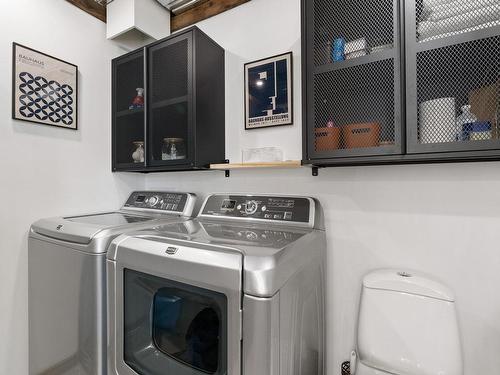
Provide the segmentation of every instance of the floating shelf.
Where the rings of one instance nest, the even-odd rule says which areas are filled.
[[[156,102],[152,104],[152,108],[155,109],[164,108],[169,106],[178,104],[187,103],[188,101],[188,95],[178,97],[169,99]]]
[[[129,109],[117,112],[116,115],[117,118],[131,115],[133,114],[144,113],[144,109],[143,108],[140,108],[136,109]]]
[[[319,66],[314,69],[314,74],[321,74],[353,67],[382,61],[394,58],[395,54],[394,48],[390,48],[385,50],[374,52],[368,55],[346,60],[339,61],[326,64]]]
[[[220,170],[226,170],[247,169],[270,168],[298,168],[302,166],[301,160],[288,160],[290,161],[274,162],[267,162],[245,163],[238,163],[216,164],[211,164],[209,169]]]

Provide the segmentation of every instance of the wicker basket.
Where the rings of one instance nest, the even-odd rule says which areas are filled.
[[[340,148],[341,140],[341,127],[323,127],[321,128],[315,128],[315,147],[316,151],[326,151],[335,150]]]
[[[345,143],[345,147],[349,149],[356,148],[378,147],[380,141],[381,125],[378,123],[359,123],[357,124],[352,124],[346,125],[343,129],[343,135]]]

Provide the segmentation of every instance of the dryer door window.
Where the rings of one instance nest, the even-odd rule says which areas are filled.
[[[126,269],[124,275],[124,361],[140,375],[170,375],[225,374],[227,370],[227,298],[223,294],[193,286]]]

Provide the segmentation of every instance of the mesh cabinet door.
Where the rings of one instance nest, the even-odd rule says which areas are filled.
[[[307,139],[306,149],[309,160],[328,159],[363,156],[401,154],[402,112],[402,105],[400,30],[401,8],[399,0],[366,1],[362,0],[315,0],[304,2],[306,12],[304,16],[307,74],[306,78],[307,102],[307,117],[306,121]]]
[[[500,136],[498,120],[500,97],[500,3],[496,0],[454,0],[453,2],[441,0],[414,0],[407,3],[406,11],[407,99],[408,153],[481,151],[500,149]]]
[[[150,166],[190,164],[193,157],[192,133],[193,125],[192,90],[193,80],[193,35],[189,32],[148,47],[148,65],[149,69],[148,88],[149,97],[148,112],[148,137],[149,141],[148,158]]]
[[[112,112],[113,140],[113,169],[117,170],[140,169],[145,167],[144,148],[145,135],[144,94],[144,54],[142,48],[140,51],[136,51],[113,60],[113,100],[112,104],[113,108]]]

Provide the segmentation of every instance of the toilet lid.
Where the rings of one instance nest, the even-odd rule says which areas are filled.
[[[426,275],[417,272],[391,269],[384,269],[375,271],[365,276],[363,282],[363,286],[367,288],[393,291],[417,295],[438,299],[450,302],[454,302],[455,298],[454,294],[448,287]]]

